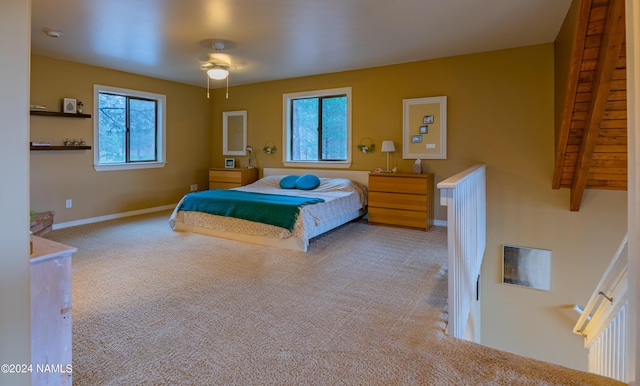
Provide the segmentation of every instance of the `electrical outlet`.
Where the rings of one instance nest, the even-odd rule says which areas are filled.
[[[67,199],[65,204],[66,206],[66,208],[72,208],[72,199]]]
[[[190,185],[190,191],[193,192],[198,190],[198,184],[194,184]]]

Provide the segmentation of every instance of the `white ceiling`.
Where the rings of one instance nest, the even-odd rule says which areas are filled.
[[[199,66],[211,58],[230,62],[230,85],[235,85],[349,70],[553,42],[572,0],[190,0],[32,0],[32,53],[206,87],[206,74]],[[229,42],[221,55],[216,56],[210,45],[211,39],[221,39]],[[60,38],[47,37],[42,31],[48,28],[63,31]],[[224,81],[212,81],[211,87],[224,87]]]

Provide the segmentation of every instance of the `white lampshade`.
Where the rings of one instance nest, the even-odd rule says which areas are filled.
[[[387,166],[385,172],[389,172],[389,152],[395,152],[395,146],[392,140],[386,140],[384,142],[383,140],[381,147],[381,151],[387,153]]]
[[[206,72],[211,79],[220,80],[224,79],[228,76],[229,72],[228,70],[224,68],[219,66],[216,66]]]
[[[394,152],[395,150],[395,146],[393,142],[394,141],[387,140],[382,142],[381,149],[382,152]]]

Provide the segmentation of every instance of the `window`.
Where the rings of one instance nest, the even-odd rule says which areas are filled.
[[[166,162],[165,155],[165,109],[166,97],[163,95],[98,85],[94,85],[94,104],[95,108],[94,131],[95,150],[94,155],[94,167],[98,171],[151,168],[164,167]]]
[[[345,168],[350,167],[351,159],[351,88],[342,88],[287,94],[283,94],[283,132],[284,166],[326,167]]]

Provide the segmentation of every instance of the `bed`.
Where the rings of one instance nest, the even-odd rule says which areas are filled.
[[[308,252],[310,239],[364,215],[366,210],[368,171],[320,170],[263,168],[263,177],[254,183],[230,190],[240,192],[216,192],[221,194],[234,193],[240,195],[257,193],[295,197],[303,200],[307,198],[323,200],[320,202],[301,206],[295,222],[289,230],[285,227],[251,221],[246,219],[206,213],[195,210],[180,210],[187,207],[185,201],[189,195],[185,196],[174,210],[169,220],[169,224],[174,231],[184,231],[198,233],[223,238],[299,251]],[[280,188],[280,179],[293,174],[298,175],[313,174],[320,178],[320,186],[312,190],[286,189]]]

